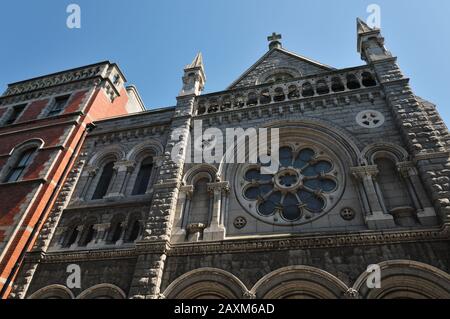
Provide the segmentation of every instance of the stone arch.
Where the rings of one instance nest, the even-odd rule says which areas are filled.
[[[104,163],[104,161],[113,158],[117,161],[118,161],[122,160],[126,158],[126,153],[122,146],[116,145],[111,145],[113,146],[108,146],[94,154],[88,164],[91,167],[101,167]]]
[[[10,151],[9,156],[5,164],[0,170],[0,181],[4,181],[21,159],[24,154],[28,151],[33,150],[33,153],[30,158],[28,166],[23,171],[21,177],[25,175],[29,167],[33,162],[38,153],[38,151],[44,147],[45,143],[42,139],[38,138],[34,138],[25,141],[16,146]]]
[[[245,285],[234,275],[226,271],[215,268],[200,268],[184,274],[173,281],[165,290],[163,294],[166,298],[171,299],[241,299],[248,291]]]
[[[210,182],[214,182],[217,178],[217,173],[218,171],[216,167],[212,165],[208,164],[198,164],[188,169],[184,175],[183,179],[183,183],[186,185],[194,185],[197,180],[201,178],[208,178]]]
[[[297,78],[302,76],[301,72],[298,70],[294,68],[288,67],[282,67],[278,68],[272,69],[260,75],[257,80],[255,84],[256,85],[263,84],[270,77],[274,75],[283,73],[288,74],[292,76],[292,78]]]
[[[63,233],[60,238],[60,242],[59,242],[62,248],[69,248],[73,245],[76,244],[80,234],[78,228],[83,225],[82,219],[79,217],[72,217],[74,218],[67,219],[63,221],[64,229],[65,229]]]
[[[126,158],[129,161],[138,161],[147,156],[159,156],[163,154],[164,148],[160,142],[156,140],[152,139],[153,140],[150,140],[135,146],[127,155]]]
[[[291,129],[293,133],[289,133],[290,138],[294,134],[301,134],[299,137],[309,137],[321,142],[329,147],[338,155],[340,155],[347,160],[349,166],[358,166],[361,157],[361,153],[358,147],[359,142],[345,131],[330,122],[313,118],[303,118],[290,117],[292,118],[272,121],[261,127],[264,128],[283,128],[280,131],[280,139],[283,138],[287,129]],[[237,165],[227,165],[226,159],[230,150],[226,150],[217,171],[217,176],[222,180],[227,180],[227,176],[230,175],[230,169],[235,170]],[[241,150],[247,145],[241,143],[237,148]],[[231,175],[229,180],[232,180]]]
[[[32,294],[26,299],[74,299],[75,297],[71,291],[66,287],[62,285],[54,284],[56,285],[51,285],[40,289]]]
[[[253,287],[250,292],[260,299],[311,299],[337,299],[342,297],[348,289],[347,285],[333,275],[323,270],[308,266],[289,266],[274,271],[261,278]]]
[[[44,147],[45,143],[43,139],[39,138],[34,138],[27,140],[17,145],[10,151],[9,155],[13,155],[14,153],[21,152],[29,148],[35,147],[38,149],[40,149]]]
[[[408,260],[392,260],[379,263],[381,274],[381,289],[369,289],[366,284],[369,277],[368,273],[362,273],[353,286],[354,289],[358,291],[361,297],[369,299],[396,299],[400,298],[441,299],[450,299],[450,274],[447,273],[433,266],[420,262]]]
[[[78,295],[76,299],[127,299],[126,295],[122,289],[114,285],[110,284],[100,284],[89,288],[84,291]]]
[[[361,162],[366,164],[373,165],[376,159],[382,157],[386,157],[390,159],[396,163],[406,161],[408,160],[409,156],[408,152],[402,147],[398,145],[391,143],[386,142],[382,143],[375,143],[367,146],[362,150],[361,155]]]

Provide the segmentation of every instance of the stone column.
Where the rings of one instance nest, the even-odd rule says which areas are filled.
[[[179,242],[183,242],[186,238],[186,228],[187,220],[192,198],[194,190],[193,185],[181,186],[174,220],[174,228],[175,230],[172,236],[172,241]]]
[[[379,171],[376,165],[369,165],[350,168],[353,175],[363,188],[363,195],[366,199],[370,209],[369,214],[365,216],[366,223],[369,229],[375,229],[392,228],[396,226],[392,215],[387,213],[384,207],[384,202],[382,198],[382,195],[375,181],[375,178]]]
[[[81,241],[81,236],[83,235],[84,225],[79,225],[81,226],[77,226],[76,228],[78,232],[77,237],[73,244],[68,248],[73,249],[77,247],[78,247],[79,243],[80,239]]]
[[[105,198],[120,198],[125,196],[126,188],[129,179],[135,168],[135,161],[121,161],[115,163],[114,168],[116,173],[114,178],[111,182],[111,185]]]
[[[146,194],[152,194],[154,190],[154,185],[158,177],[158,174],[163,163],[164,158],[162,157],[164,156],[157,156],[153,157],[153,166],[151,175],[148,187],[147,188]]]
[[[184,168],[187,152],[189,138],[196,97],[201,94],[206,79],[201,54],[198,54],[192,63],[185,68],[184,73],[182,90],[177,98],[177,105],[171,122],[170,133],[165,148],[159,173],[155,182],[151,206],[147,218],[144,223],[142,240],[136,243],[137,249],[142,252],[137,261],[130,291],[130,298],[140,298],[157,299],[160,294],[160,286],[170,241],[180,187],[181,187]]]
[[[108,230],[110,226],[110,223],[103,223],[101,224],[97,224],[95,225],[95,229],[97,232],[96,241],[95,239],[95,244],[99,246],[102,246],[106,244],[106,237]]]
[[[228,182],[217,182],[215,183],[210,183],[207,185],[208,191],[213,197],[213,201],[211,217],[210,225],[204,231],[204,235],[203,239],[206,241],[223,240],[225,235],[225,229],[220,220],[221,210],[222,204],[221,206],[223,196],[229,194],[230,187]]]
[[[78,202],[85,201],[92,183],[98,172],[98,168],[94,167],[86,167],[82,174],[80,178],[81,185],[83,185],[81,190],[79,194],[76,198],[73,199],[73,202]]]
[[[141,244],[145,247],[148,243],[165,246],[170,239],[173,223],[184,166],[188,137],[190,126],[190,116],[187,116],[183,113],[178,113],[179,117],[175,117],[172,123],[171,133],[171,137],[167,143],[159,175],[153,187],[153,196],[149,214],[143,225],[143,238],[137,245]],[[130,291],[130,298],[147,298],[151,299],[158,298],[160,292],[159,287],[166,257],[165,252],[151,253],[145,252],[138,260]],[[193,107],[193,100],[183,102],[179,100],[179,104],[183,103],[187,103]]]
[[[434,226],[438,224],[437,216],[435,210],[430,201],[426,193],[415,166],[413,162],[401,162],[397,164],[397,168],[400,174],[404,180],[406,184],[410,195],[416,209],[416,214],[419,221],[422,225],[429,226]]]

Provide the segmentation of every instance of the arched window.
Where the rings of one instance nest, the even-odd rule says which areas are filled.
[[[111,223],[111,225],[109,229],[107,239],[107,243],[112,244],[114,244],[118,242],[122,237],[122,236],[124,229],[123,224],[126,218],[122,215],[115,215]]]
[[[355,89],[359,89],[361,86],[357,78],[354,74],[348,74],[347,77],[347,88],[351,90]]]
[[[132,194],[135,195],[141,195],[145,194],[149,185],[150,180],[153,168],[153,159],[152,157],[148,157],[143,160],[140,167],[136,180]]]
[[[298,88],[294,85],[290,85],[288,89],[288,98],[291,99],[295,99],[300,97],[300,94]]]
[[[379,183],[384,200],[387,210],[390,211],[396,208],[401,207],[405,207],[411,206],[411,202],[405,183],[401,179],[396,169],[394,162],[387,158],[383,157],[375,160],[375,164],[377,165],[379,172],[377,179],[378,183]]]
[[[121,236],[123,229],[122,225],[121,223],[117,223],[114,228],[112,234],[111,241],[112,243],[116,243],[121,237]]]
[[[80,247],[84,247],[86,246],[94,240],[95,232],[94,224],[92,223],[88,223],[85,227],[82,234],[79,244]]]
[[[261,92],[260,101],[261,104],[266,104],[270,103],[272,98],[271,97],[269,90],[266,89]]]
[[[371,73],[367,72],[363,72],[365,73],[362,73],[362,82],[364,86],[369,87],[376,86],[377,84],[374,78]]]
[[[107,193],[109,187],[114,173],[114,167],[115,163],[113,162],[108,162],[103,168],[102,173],[99,180],[98,181],[94,194],[92,198],[94,200],[98,199],[102,199]]]
[[[285,94],[282,88],[276,88],[274,92],[274,101],[279,102],[280,102],[285,100]]]
[[[63,249],[64,248],[70,248],[76,241],[78,237],[79,233],[78,227],[80,226],[80,222],[81,221],[77,220],[73,222],[72,222],[65,233],[62,244]]]
[[[330,91],[328,85],[325,80],[319,80],[318,82],[317,80],[316,88],[317,92],[319,95],[328,94]]]
[[[14,165],[10,170],[5,179],[4,182],[9,183],[18,181],[23,175],[23,174],[25,170],[31,163],[32,156],[33,156],[37,149],[38,148],[34,147],[24,151]]]
[[[279,73],[271,75],[265,79],[264,83],[276,83],[285,82],[293,79],[294,78],[291,74],[287,73]]]
[[[190,214],[189,223],[202,223],[207,224],[209,219],[210,202],[210,198],[209,194],[207,190],[207,185],[210,181],[206,178],[201,178],[195,183],[193,196],[192,199],[192,205],[190,210]]]
[[[313,87],[310,82],[305,82],[302,86],[302,93],[303,97],[310,97],[315,95]]]
[[[345,91],[345,88],[340,77],[336,77],[332,78],[332,88],[333,92],[340,92]]]
[[[141,229],[141,225],[139,221],[139,220],[135,219],[131,224],[131,228],[128,235],[127,242],[132,242],[136,241],[139,236]]]

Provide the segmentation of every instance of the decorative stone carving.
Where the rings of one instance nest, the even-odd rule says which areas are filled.
[[[228,194],[230,191],[230,187],[229,182],[226,181],[224,182],[209,183],[207,186],[208,191],[210,194],[214,194],[218,192],[221,193]]]
[[[358,291],[353,288],[349,288],[345,293],[344,295],[345,299],[360,299],[360,296]]]

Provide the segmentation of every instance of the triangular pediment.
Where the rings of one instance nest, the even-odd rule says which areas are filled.
[[[269,51],[252,66],[242,75],[227,88],[230,89],[247,87],[264,83],[267,78],[276,73],[284,73],[291,74],[294,78],[318,74],[334,70],[334,68],[288,51],[282,48],[274,48]]]

